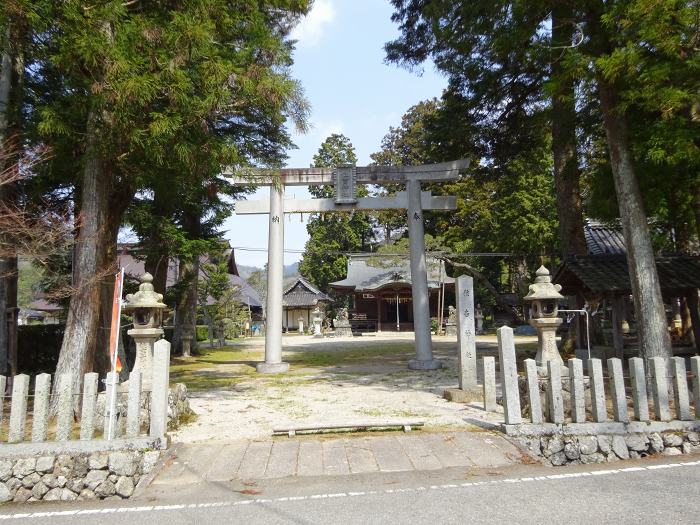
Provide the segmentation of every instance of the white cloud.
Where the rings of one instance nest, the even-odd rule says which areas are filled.
[[[318,138],[322,140],[333,134],[344,134],[344,128],[343,123],[339,120],[332,120],[330,121],[321,121],[313,123],[313,135]]]
[[[315,0],[312,9],[307,16],[303,18],[299,24],[294,29],[291,34],[292,39],[298,40],[298,46],[303,47],[313,47],[319,44],[324,35],[326,29],[335,19],[336,14],[335,9],[331,0]]]

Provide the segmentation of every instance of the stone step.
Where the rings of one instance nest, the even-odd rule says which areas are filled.
[[[296,476],[333,476],[383,472],[435,470],[453,467],[470,467],[483,468],[498,467],[520,462],[522,455],[517,448],[501,436],[487,432],[451,432],[429,433],[425,433],[316,439],[299,439],[295,438],[245,442],[178,445],[176,457],[156,478],[155,484],[172,484],[284,478]]]

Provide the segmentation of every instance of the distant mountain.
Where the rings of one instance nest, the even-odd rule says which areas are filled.
[[[295,278],[300,276],[299,271],[299,264],[300,263],[296,262],[289,265],[285,265],[284,268],[284,274],[283,274],[285,278]]]
[[[263,269],[253,266],[251,266],[236,264],[240,277],[241,277],[246,280],[248,279],[253,272],[257,271],[261,271]]]
[[[237,268],[240,276],[246,280],[255,272],[259,271],[265,273],[264,268],[253,266],[243,265],[237,264]],[[300,264],[296,262],[289,265],[284,265],[284,271],[283,275],[285,279],[295,278],[300,276],[298,268]]]

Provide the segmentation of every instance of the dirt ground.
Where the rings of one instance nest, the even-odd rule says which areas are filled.
[[[442,398],[443,389],[457,387],[457,337],[433,337],[434,355],[443,362],[443,368],[435,371],[411,371],[406,364],[415,352],[412,334],[385,334],[346,339],[315,339],[309,336],[289,335],[283,339],[283,359],[292,365],[288,374],[262,375],[255,373],[255,363],[264,359],[264,338],[256,338],[239,341],[221,349],[205,349],[203,355],[187,360],[175,359],[171,371],[171,382],[183,382],[188,384],[190,403],[198,418],[172,434],[174,441],[188,443],[268,438],[276,426],[308,423],[345,424],[354,422],[410,418],[424,420],[428,429],[478,429],[486,423],[502,421],[502,414],[485,412],[478,404],[462,404],[449,402]],[[479,356],[497,354],[496,336],[481,336],[476,339]],[[536,342],[535,337],[516,337],[517,350],[531,352]]]

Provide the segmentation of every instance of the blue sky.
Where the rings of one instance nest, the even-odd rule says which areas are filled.
[[[381,140],[391,125],[396,126],[407,109],[422,100],[439,96],[446,84],[445,79],[434,71],[432,64],[426,64],[422,77],[384,62],[383,45],[398,36],[398,30],[390,19],[392,8],[387,0],[315,0],[313,9],[293,33],[298,42],[292,74],[301,81],[311,106],[311,130],[303,136],[294,134],[294,141],[298,148],[289,152],[288,167],[307,167],[324,139],[332,133],[342,133],[349,137],[355,147],[359,166],[370,163],[370,154],[379,150]],[[233,215],[225,224],[226,236],[234,247],[244,247],[265,250],[267,245],[267,216],[239,216]],[[288,216],[285,225],[285,249],[302,251],[308,237],[305,224],[296,216]],[[235,257],[239,264],[262,266],[268,258],[265,251],[246,251],[238,249]],[[299,198],[310,196],[305,188],[291,187],[286,192]],[[285,253],[285,265],[297,261],[302,257],[297,253]],[[261,190],[249,199],[267,199],[267,190]]]

